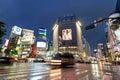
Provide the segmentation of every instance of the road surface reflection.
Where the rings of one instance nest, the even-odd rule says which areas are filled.
[[[0,64],[1,65],[0,68],[0,80],[102,80],[104,75],[105,75],[106,71],[103,69],[106,69],[106,70],[109,69],[109,66],[107,69],[106,68],[106,66],[101,64],[79,64],[79,63],[74,65],[73,67],[67,67],[63,68],[59,67],[55,67],[51,66],[47,63],[15,63],[10,65],[5,64],[7,65]]]

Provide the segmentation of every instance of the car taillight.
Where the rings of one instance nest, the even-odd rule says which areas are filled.
[[[10,57],[9,62],[14,62],[14,60],[15,59],[11,58]]]

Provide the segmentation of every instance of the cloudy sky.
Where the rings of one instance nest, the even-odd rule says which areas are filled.
[[[118,0],[0,0],[0,21],[6,22],[7,34],[8,35],[4,36],[4,39],[9,37],[12,26],[16,25],[22,28],[31,29],[35,30],[36,33],[39,27],[45,27],[49,30],[48,33],[48,37],[51,41],[52,39],[52,27],[58,17],[71,14],[75,14],[80,20],[82,24],[83,32],[83,34],[90,44],[92,49],[96,47],[97,43],[103,43],[105,42],[104,27],[108,26],[104,24],[103,25],[99,25],[94,29],[88,31],[84,30],[84,27],[88,25],[94,21],[94,20],[99,18],[100,17],[104,18],[105,17],[106,17],[112,12],[115,10],[116,2]]]

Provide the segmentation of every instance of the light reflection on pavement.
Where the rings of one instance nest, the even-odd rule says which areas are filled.
[[[0,80],[102,80],[106,78],[109,80],[111,79],[109,78],[115,77],[115,74],[114,77],[112,73],[111,70],[115,72],[118,71],[120,71],[120,67],[111,66],[109,65],[105,65],[101,63],[97,64],[79,64],[79,63],[74,65],[74,67],[68,67],[64,68],[56,67],[58,68],[54,67],[53,67],[48,64],[44,63],[16,63],[12,65],[1,65],[0,68]],[[113,79],[116,80],[118,79]],[[118,80],[120,80],[119,78]]]

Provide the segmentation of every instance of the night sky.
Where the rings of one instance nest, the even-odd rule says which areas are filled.
[[[2,21],[6,23],[7,34],[2,38],[9,38],[11,29],[14,25],[21,27],[21,28],[32,29],[36,32],[39,27],[44,27],[48,29],[48,39],[51,40],[52,40],[52,28],[57,18],[61,16],[75,14],[80,20],[82,24],[83,34],[90,44],[90,45],[92,49],[96,48],[97,43],[105,43],[106,39],[105,41],[104,27],[108,26],[106,24],[106,23],[99,25],[94,29],[87,31],[83,28],[91,23],[96,19],[97,19],[100,17],[104,18],[108,16],[109,14],[115,10],[117,0],[0,0],[0,21]]]

